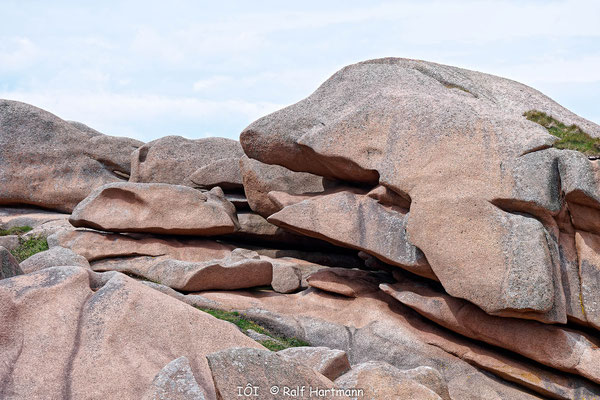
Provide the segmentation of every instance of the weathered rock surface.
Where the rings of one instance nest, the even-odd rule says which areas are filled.
[[[40,209],[28,207],[0,207],[0,226],[4,229],[21,226],[29,226],[35,228],[41,225],[51,222],[59,223],[61,221],[65,221],[69,218],[69,214],[61,213]]]
[[[262,260],[257,253],[242,249],[236,249],[223,258],[197,262],[184,261],[172,259],[165,257],[138,257],[127,260],[107,260],[94,263],[92,267],[94,271],[118,271],[133,274],[162,284],[177,290],[188,291],[196,291],[218,289],[237,289],[268,285],[272,282],[272,265],[267,261]]]
[[[23,274],[18,262],[10,252],[10,251],[0,245],[0,260],[1,264],[0,273],[0,279],[4,279]]]
[[[328,294],[324,292],[309,289],[295,294],[262,294],[258,296],[251,292],[205,292],[181,297],[195,304],[210,304],[211,308],[235,310],[283,335],[308,341],[313,346],[322,346],[345,351],[352,365],[370,361],[384,361],[402,370],[426,366],[434,368],[441,373],[447,385],[451,398],[468,400],[493,399],[504,399],[509,400],[538,398],[490,375],[484,374],[474,367],[441,349],[438,343],[456,340],[451,333],[427,321],[383,292],[375,292],[366,297],[348,298]],[[582,393],[600,393],[586,391]]]
[[[434,274],[421,251],[411,244],[406,234],[407,215],[382,205],[376,200],[370,197],[349,191],[340,192],[311,198],[286,206],[280,211],[270,216],[267,221],[290,230],[328,241],[332,243],[357,249],[373,255],[385,262],[399,266],[425,277],[436,279]],[[278,196],[274,192],[270,196]]]
[[[10,251],[18,247],[19,245],[19,236],[17,235],[9,235],[5,236],[0,236],[0,246]]]
[[[225,199],[221,189],[215,188],[208,192],[202,192],[185,186],[156,183],[148,184],[130,182],[110,184],[100,187],[92,193],[75,208],[69,220],[75,227],[84,227],[115,232],[139,232],[182,235],[197,235],[206,236],[226,234],[233,232],[238,228],[235,207]]]
[[[564,181],[556,172],[556,155],[561,152],[548,148],[557,140],[544,128],[526,119],[522,113],[534,109],[545,112],[567,124],[576,123],[593,136],[600,136],[600,126],[573,114],[537,91],[512,81],[476,72],[416,60],[379,59],[348,66],[334,75],[307,99],[255,121],[241,135],[241,143],[247,155],[261,162],[346,181],[382,185],[411,202],[405,228],[411,243],[422,251],[436,276],[450,295],[466,299],[492,314],[519,315],[545,322],[567,322],[566,308],[555,238],[541,222],[521,212],[539,217],[556,215],[560,210],[560,188]]]
[[[403,371],[385,362],[366,362],[355,366],[348,372],[334,382],[344,388],[362,388],[365,392],[363,398],[375,400],[384,399],[436,399],[451,400],[448,390],[440,373],[431,367],[421,367],[410,370]]]
[[[258,398],[269,400],[281,399],[285,395],[284,388],[295,388],[303,385],[307,387],[306,391],[293,396],[295,398],[306,399],[311,397],[308,390],[308,386],[331,390],[334,386],[331,381],[311,368],[299,363],[291,361],[272,352],[253,348],[236,348],[213,353],[207,356],[208,361],[215,385],[218,397],[225,400],[238,398],[238,386],[245,386],[245,382],[250,383],[251,387],[257,387],[256,391]],[[269,389],[276,385],[281,392],[272,393]],[[343,396],[328,395],[323,397],[335,399]]]
[[[335,293],[354,298],[380,290],[378,286],[383,280],[374,274],[367,271],[351,269],[337,268],[328,268],[322,269],[310,275],[307,279],[308,285],[328,292]]]
[[[48,243],[50,248],[57,246],[65,247],[84,257],[90,262],[107,258],[139,256],[168,256],[173,259],[185,261],[204,261],[223,258],[229,254],[235,247],[210,240],[168,237],[170,238],[160,238],[147,235],[137,235],[111,234],[85,230],[76,230],[72,231],[61,231],[48,237]]]
[[[166,136],[143,145],[131,155],[131,175],[130,182],[157,183],[165,183],[178,185],[210,187],[217,184],[228,184],[235,187],[241,187],[239,174],[235,174],[236,161],[230,159],[238,159],[244,154],[239,142],[230,139],[220,138],[209,138],[192,140],[177,136]],[[231,160],[232,166],[228,163],[226,169],[221,170],[218,166],[223,166],[223,159]],[[192,183],[191,177],[195,177]]]
[[[184,355],[172,361],[168,364],[157,374],[152,382],[151,386],[144,396],[143,400],[206,400],[206,395],[205,390],[198,385],[188,359]]]
[[[300,289],[304,289],[308,287],[308,277],[318,271],[330,268],[328,267],[302,260],[289,257],[277,258],[272,258],[261,255],[261,259],[269,260],[273,267],[273,278],[271,283],[272,289],[279,293],[291,293]]]
[[[50,113],[27,104],[8,100],[0,100],[0,157],[2,161],[0,172],[0,204],[28,204],[65,212],[69,212],[95,188],[107,183],[123,181],[129,173],[129,163],[122,162],[142,143],[131,139],[107,136],[83,131]]]
[[[292,171],[277,165],[268,165],[244,156],[241,158],[239,163],[243,181],[244,190],[251,209],[265,218],[282,209],[268,197],[268,193],[274,191],[280,191],[291,194],[317,193],[322,192],[328,187],[333,186],[333,183],[328,181],[321,177],[316,175]]]
[[[280,357],[303,364],[312,368],[329,379],[334,380],[351,368],[348,358],[345,352],[340,350],[332,349],[325,347],[293,347],[276,352]]]
[[[198,169],[189,178],[189,179],[195,187],[204,188],[211,188],[217,186],[221,187],[224,190],[231,190],[242,189],[243,187],[242,179],[239,167],[239,156],[235,158],[227,158],[221,159]]]
[[[69,249],[58,246],[56,246],[48,250],[34,254],[20,263],[20,267],[24,273],[31,273],[45,268],[61,266],[76,266],[89,269],[90,265],[86,258],[76,253]]]
[[[150,288],[119,273],[98,274],[79,267],[53,267],[29,274],[0,281],[0,320],[6,322],[1,325],[0,358],[6,362],[0,363],[0,398],[110,398],[139,399],[149,390],[156,375],[176,357],[186,356],[197,382],[206,392],[206,398],[215,399],[215,393],[205,354],[233,347],[262,348],[258,344],[244,335],[231,325]]]
[[[412,308],[425,317],[461,335],[510,350],[543,364],[562,371],[580,375],[600,384],[600,350],[597,346],[600,342],[586,334],[565,328],[512,318],[504,318],[491,316],[466,301],[436,292],[426,286],[407,283],[399,283],[391,285],[381,285],[385,291],[404,304]]]
[[[600,236],[585,232],[576,232],[575,239],[579,263],[579,272],[581,288],[581,295],[580,299],[582,310],[588,323],[600,331]]]

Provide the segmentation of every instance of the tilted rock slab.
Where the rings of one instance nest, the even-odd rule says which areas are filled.
[[[65,212],[69,212],[94,189],[105,184],[127,180],[130,170],[130,154],[143,143],[133,139],[108,136],[96,132],[84,131],[48,112],[24,103],[7,100],[0,100],[0,156],[2,167],[0,171],[0,204],[28,204]]]
[[[177,260],[166,257],[139,257],[130,259],[108,260],[94,263],[92,269],[96,271],[117,271],[130,273],[162,284],[177,290],[186,291],[197,291],[217,289],[223,289],[227,290],[269,285],[272,280],[272,265],[267,261],[261,259],[258,254],[250,250],[236,249],[222,259],[216,259],[200,262],[193,262]]]
[[[61,231],[47,238],[50,249],[56,246],[65,247],[84,257],[90,262],[107,258],[112,258],[138,256],[168,256],[174,259],[186,261],[204,261],[223,258],[229,254],[236,247],[207,239],[171,238],[159,238],[146,235],[137,235],[113,234],[84,230],[75,230],[73,231]]]
[[[435,279],[435,275],[421,251],[409,242],[406,232],[406,226],[408,215],[382,205],[377,200],[365,195],[346,190],[335,193],[314,196],[287,206],[267,219],[270,222],[284,228],[336,244],[364,251],[392,265],[402,266],[419,275]],[[276,199],[283,195],[281,202],[289,201],[293,196],[278,192],[271,192],[270,196]]]
[[[33,273],[0,281],[0,314],[2,338],[0,342],[0,397],[5,398],[106,398],[141,399],[150,388],[156,375],[176,357],[185,356],[188,360],[196,381],[205,390],[207,399],[215,399],[215,392],[205,354],[234,347],[263,348],[241,333],[237,328],[146,286],[120,273],[99,274],[79,267],[52,267]]]
[[[198,235],[207,236],[231,233],[239,229],[234,206],[226,200],[220,188],[215,188],[208,192],[202,192],[185,186],[155,183],[149,184],[127,182],[104,185],[97,189],[74,209],[69,221],[76,227],[85,227],[114,232],[140,232],[179,235]]]
[[[535,361],[559,370],[580,375],[600,384],[600,351],[597,340],[593,339],[588,335],[566,328],[518,319],[490,316],[477,307],[465,301],[435,291],[423,285],[400,283],[389,285],[381,285],[383,290],[405,305],[412,308],[425,317],[461,335],[513,351]]]
[[[223,138],[206,138],[193,140],[184,138],[180,136],[166,136],[143,145],[131,155],[131,177],[130,182],[157,183],[163,183],[210,188],[221,184],[225,188],[235,187],[241,189],[241,178],[238,165],[239,159],[243,154],[240,144],[234,140]]]
[[[417,60],[397,59],[378,59],[348,66],[335,74],[308,98],[256,121],[242,132],[240,140],[247,155],[262,162],[332,178],[372,185],[381,184],[412,202],[405,228],[411,243],[423,252],[433,271],[449,294],[471,301],[489,313],[508,315],[526,314],[544,322],[566,322],[566,308],[555,241],[541,221],[521,213],[556,215],[560,210],[560,184],[555,168],[539,168],[556,139],[541,126],[526,119],[522,114],[533,109],[545,112],[567,124],[575,123],[591,135],[600,138],[600,127],[570,112],[539,92],[513,81],[481,73]]]

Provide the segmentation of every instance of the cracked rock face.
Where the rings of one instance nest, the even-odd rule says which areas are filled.
[[[433,272],[450,295],[468,300],[492,315],[517,315],[545,322],[567,322],[567,316],[558,245],[558,233],[553,218],[562,209],[560,190],[578,182],[564,183],[569,177],[559,172],[558,161],[570,153],[547,149],[557,140],[543,127],[525,119],[523,113],[532,109],[546,112],[566,123],[576,123],[593,136],[600,136],[600,127],[573,114],[537,91],[512,81],[476,72],[420,61],[400,59],[383,59],[368,61],[343,68],[329,79],[308,98],[256,121],[242,132],[240,141],[247,155],[262,162],[345,181],[384,186],[410,202],[405,229],[410,244],[422,251]],[[278,214],[287,214],[286,206]]]
[[[28,274],[0,281],[0,317],[2,321],[0,347],[0,398],[110,398],[139,399],[149,392],[158,393],[178,388],[168,386],[168,376],[183,375],[193,385],[192,378],[203,389],[207,399],[215,399],[215,392],[205,354],[234,347],[263,348],[235,327],[148,287],[120,273],[99,274],[77,267],[54,267]],[[189,368],[181,364],[178,369],[171,362],[176,355],[187,357]],[[197,389],[188,385],[189,390]]]
[[[0,190],[0,204],[28,204],[65,212],[69,212],[94,189],[104,184],[127,180],[130,172],[129,163],[130,154],[144,143],[132,139],[108,136],[92,130],[80,130],[77,126],[65,121],[50,113],[30,105],[10,100],[0,100]]]

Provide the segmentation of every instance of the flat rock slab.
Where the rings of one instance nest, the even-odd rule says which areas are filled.
[[[92,267],[94,271],[118,271],[133,274],[181,291],[197,291],[217,289],[234,289],[247,288],[268,285],[272,282],[272,265],[267,261],[261,260],[257,253],[242,249],[236,249],[223,258],[200,262],[191,262],[171,259],[167,257],[139,257],[128,259],[110,259],[103,261],[95,262]]]
[[[234,232],[238,227],[234,206],[225,199],[221,189],[216,188],[204,193],[186,186],[155,183],[149,184],[128,182],[105,185],[97,189],[74,209],[69,221],[76,227],[84,227],[113,232],[138,232],[180,235],[198,235],[205,236],[220,235]]]
[[[76,253],[69,249],[58,246],[56,246],[50,249],[33,255],[20,263],[20,267],[24,273],[31,273],[45,268],[61,266],[75,266],[90,269],[90,265],[86,258]]]
[[[241,177],[239,172],[238,161],[244,154],[239,142],[230,139],[214,137],[193,140],[184,138],[180,136],[166,136],[145,144],[131,154],[131,175],[130,182],[155,183],[165,183],[178,185],[210,187],[225,184],[225,188],[234,187],[241,188]],[[227,168],[223,169],[223,160],[227,160]]]
[[[148,235],[138,235],[112,234],[86,230],[74,230],[72,231],[60,231],[48,237],[48,243],[50,248],[57,246],[68,248],[81,255],[91,262],[97,260],[108,258],[138,256],[168,256],[173,259],[185,261],[205,261],[222,258],[228,255],[236,247],[205,239],[196,239],[169,237],[161,238]]]
[[[0,364],[0,398],[108,398],[141,399],[151,387],[156,387],[155,376],[176,357],[186,356],[196,381],[210,399],[215,399],[215,392],[205,355],[213,352],[235,347],[263,348],[232,325],[150,288],[120,273],[99,274],[79,267],[52,267],[29,274],[0,281],[0,319],[11,323],[3,325],[3,339],[0,343],[0,358],[6,362]]]
[[[94,189],[105,184],[127,180],[130,170],[130,154],[143,143],[133,139],[107,136],[92,130],[82,130],[77,126],[65,121],[50,113],[25,103],[7,100],[0,100],[0,157],[2,164],[0,171],[0,204],[27,204],[65,212],[69,212]]]
[[[270,351],[246,348],[239,348],[216,352],[207,356],[215,385],[219,398],[226,400],[239,398],[238,393],[238,386],[243,391],[248,384],[261,400],[280,399],[285,395],[284,389],[293,389],[304,386],[306,391],[297,393],[292,397],[302,399],[314,398],[315,394],[310,396],[309,387],[332,390],[334,386],[333,382],[309,367],[282,357]],[[343,396],[329,395],[324,395],[319,397],[332,399],[343,398]]]
[[[383,280],[375,274],[368,271],[351,269],[337,268],[329,268],[327,269],[322,269],[310,275],[307,279],[308,285],[328,292],[335,293],[354,298],[363,295],[374,292],[379,291],[379,285]]]
[[[7,229],[20,226],[30,226],[34,228],[46,223],[54,221],[58,222],[68,220],[70,214],[56,212],[30,207],[0,207],[0,226],[3,229]]]
[[[276,352],[280,357],[306,365],[312,368],[329,379],[334,380],[351,368],[347,355],[344,351],[325,347],[293,347]]]

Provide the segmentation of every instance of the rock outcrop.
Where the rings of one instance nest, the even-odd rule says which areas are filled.
[[[242,132],[240,142],[221,138],[191,140],[173,135],[147,143],[106,136],[81,123],[65,121],[27,104],[0,101],[0,398],[97,398],[154,399],[323,398],[473,400],[600,399],[600,159],[600,126],[579,117],[533,89],[507,79],[423,61],[390,58],[362,62],[341,69],[306,99],[255,121]]]
[[[242,132],[240,141],[247,155],[264,163],[280,165],[289,169],[355,183],[384,186],[399,197],[410,201],[405,227],[409,243],[422,251],[435,275],[450,295],[468,300],[491,314],[523,317],[548,322],[567,322],[567,310],[557,246],[557,229],[551,228],[553,218],[561,209],[560,192],[577,183],[555,168],[558,162],[569,165],[568,154],[549,148],[557,139],[541,126],[527,120],[523,114],[532,109],[543,111],[566,123],[576,123],[593,136],[600,136],[600,127],[575,115],[536,91],[518,83],[476,72],[421,61],[400,59],[379,59],[348,66],[334,75],[307,99],[256,121]],[[352,219],[359,224],[362,212]]]
[[[0,204],[27,204],[65,212],[69,212],[94,189],[104,184],[126,180],[130,174],[129,157],[142,143],[133,139],[113,137],[82,130],[50,113],[30,105],[10,100],[0,100],[0,157],[2,164],[0,171]]]

